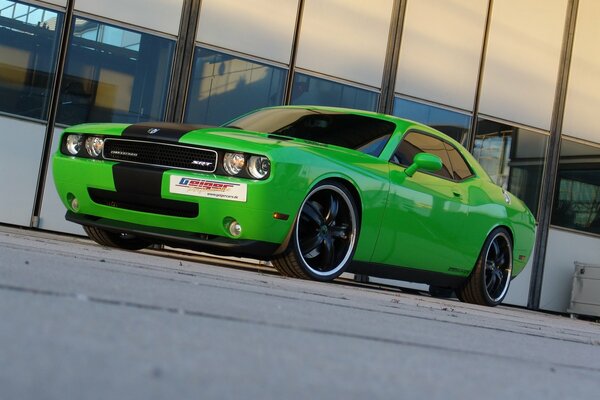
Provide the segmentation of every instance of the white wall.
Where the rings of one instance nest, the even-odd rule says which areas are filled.
[[[516,278],[511,281],[508,292],[503,304],[508,304],[520,306],[525,307],[527,306],[532,268],[532,264],[533,254],[532,254],[529,261],[524,269]]]
[[[197,35],[197,41],[288,64],[289,62],[298,6],[298,0],[247,0],[243,1],[235,0],[202,0]]]
[[[381,86],[383,68],[391,18],[393,0],[373,0],[366,2],[339,0],[306,0],[305,4],[299,41],[296,65],[301,68],[377,87]]]
[[[31,122],[0,116],[0,125],[2,133],[2,145],[0,145],[0,186],[1,190],[0,201],[0,222],[5,223],[26,226],[30,226],[36,189],[45,131],[46,127],[44,123]]]
[[[596,0],[580,0],[579,4],[568,87],[563,130],[565,134],[600,143],[600,132],[597,121],[600,108],[600,51],[598,51],[598,41],[600,37],[600,3]]]
[[[575,261],[591,264],[600,264],[600,239],[582,234],[551,228],[549,232],[540,305],[540,309],[561,312],[565,312],[569,306],[573,273]]]
[[[178,34],[182,9],[183,0],[129,0],[125,1],[119,0],[75,0],[75,10],[81,11],[107,18],[174,35]]]
[[[407,4],[405,20],[402,36],[396,84],[396,92],[472,111],[473,106],[484,34],[488,0],[410,0]]]
[[[480,112],[486,114],[547,130],[549,129],[555,94],[566,12],[566,0],[504,0],[493,2],[492,16],[480,100]]]
[[[47,172],[39,224],[40,229],[63,232],[84,235],[84,232],[81,226],[65,220],[65,214],[67,210],[60,200],[56,190],[53,177],[52,159],[51,157]],[[62,129],[56,128],[54,132],[51,150],[52,155],[57,151],[60,140]]]

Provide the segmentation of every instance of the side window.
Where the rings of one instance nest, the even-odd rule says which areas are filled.
[[[390,161],[393,163],[404,166],[408,166],[412,164],[415,155],[422,152],[429,153],[439,156],[442,161],[442,169],[433,173],[435,175],[448,179],[453,179],[452,170],[452,165],[445,147],[445,143],[437,138],[427,135],[415,132],[410,132],[404,137],[394,153]]]
[[[451,162],[455,180],[463,180],[473,176],[473,172],[471,170],[469,166],[460,153],[455,147],[447,143],[445,143],[448,154]]]

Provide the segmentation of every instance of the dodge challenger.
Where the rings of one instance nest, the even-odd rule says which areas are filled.
[[[522,201],[493,182],[471,154],[451,138],[427,126],[387,115],[339,108],[308,106],[283,106],[256,110],[219,127],[161,123],[120,124],[116,123],[83,124],[65,129],[52,163],[56,189],[67,210],[66,219],[82,226],[89,237],[101,245],[136,250],[156,243],[217,254],[269,260],[282,275],[328,282],[347,272],[425,283],[437,288],[453,290],[461,301],[490,306],[503,302],[512,279],[523,270],[531,254],[535,232],[535,218]]]

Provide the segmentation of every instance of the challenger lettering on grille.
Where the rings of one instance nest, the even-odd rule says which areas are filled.
[[[104,146],[103,158],[108,160],[162,167],[205,172],[215,172],[217,163],[217,153],[215,150],[196,147],[190,145],[174,144],[140,140],[106,138]]]
[[[111,150],[110,153],[112,155],[133,157],[137,157],[139,155],[136,153],[123,151],[115,150]]]

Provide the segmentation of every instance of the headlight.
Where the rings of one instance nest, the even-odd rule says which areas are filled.
[[[248,167],[248,171],[251,176],[256,179],[262,179],[266,177],[269,173],[270,169],[270,162],[268,158],[260,156],[251,156],[249,160]]]
[[[239,153],[225,153],[223,161],[223,166],[226,172],[231,175],[236,175],[240,173],[243,169],[245,164],[245,158],[243,154]]]
[[[102,153],[104,142],[104,141],[101,137],[91,136],[86,139],[85,143],[85,147],[87,151],[87,152],[90,156],[95,158],[99,157]]]
[[[81,149],[81,147],[83,143],[83,135],[71,134],[67,136],[66,143],[66,147],[68,152],[72,155],[77,155]]]

